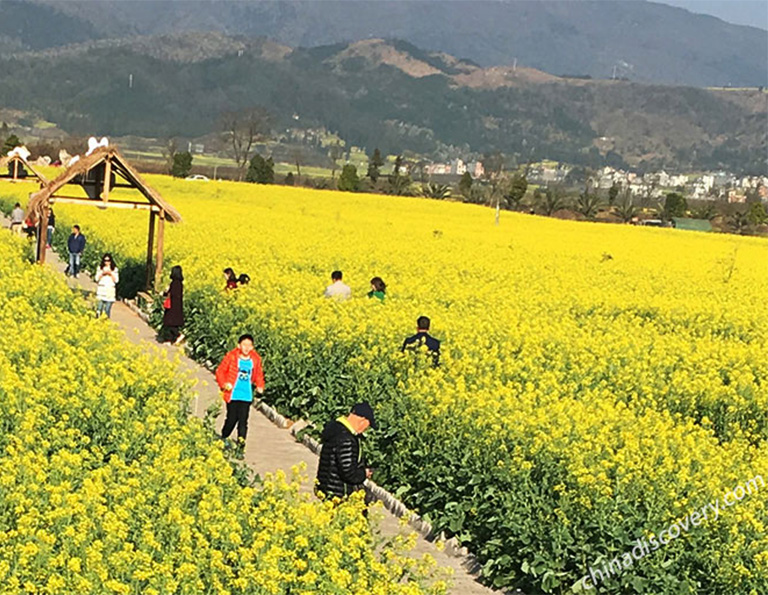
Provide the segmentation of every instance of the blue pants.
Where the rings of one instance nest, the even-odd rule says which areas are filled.
[[[69,275],[76,277],[79,271],[81,258],[81,253],[71,253],[70,251],[69,258]]]
[[[113,301],[97,300],[97,306],[96,317],[99,318],[102,312],[106,313],[107,318],[111,318],[111,310]]]

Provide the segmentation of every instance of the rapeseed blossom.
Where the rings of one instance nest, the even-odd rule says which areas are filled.
[[[184,267],[189,312],[187,334],[193,356],[213,362],[243,329],[253,332],[265,362],[270,402],[287,414],[319,422],[363,396],[373,402],[386,434],[373,433],[366,447],[381,480],[415,509],[428,514],[436,529],[455,534],[480,556],[488,579],[528,590],[554,592],[578,580],[594,556],[623,551],[625,544],[749,476],[768,472],[768,308],[767,243],[764,239],[564,221],[506,212],[497,228],[487,208],[444,202],[220,182],[200,187],[157,175],[147,178],[182,213],[184,223],[166,228],[166,258]],[[717,592],[767,592],[765,513],[768,495],[762,493],[632,569],[624,584],[605,582],[605,592],[662,592],[666,587]],[[146,218],[141,214],[79,209],[62,205],[56,214],[63,223],[79,222],[96,247],[141,264],[145,247]],[[431,316],[434,334],[443,341],[439,370],[398,349],[420,314]],[[341,269],[354,297],[342,304],[320,297],[332,270]],[[250,286],[224,294],[220,272],[227,265],[251,275]],[[373,275],[382,275],[388,286],[385,304],[363,298]],[[8,194],[7,205],[21,196]]]
[[[0,238],[0,452],[0,594],[199,594],[332,593],[340,577],[354,592],[445,594],[445,585],[431,563],[409,557],[404,549],[372,532],[362,514],[363,502],[358,498],[333,508],[298,489],[303,478],[278,473],[252,485],[241,486],[211,429],[185,413],[190,383],[178,376],[172,364],[126,343],[119,330],[95,320],[84,304],[52,271],[23,262],[23,241],[4,233]],[[333,555],[337,562],[331,567],[324,562]]]

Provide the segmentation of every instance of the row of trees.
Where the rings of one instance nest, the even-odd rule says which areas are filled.
[[[377,147],[369,158],[366,175],[361,177],[353,163],[344,165],[337,182],[335,178],[336,159],[330,159],[333,163],[332,181],[319,184],[300,179],[301,155],[295,156],[297,174],[289,173],[284,180],[285,184],[293,185],[300,182],[318,187],[336,187],[340,190],[354,192],[362,191],[401,195],[416,195],[434,199],[445,199],[458,196],[462,201],[495,207],[498,222],[500,210],[525,210],[550,216],[562,210],[572,211],[589,220],[595,220],[600,213],[608,212],[622,221],[630,222],[641,214],[650,214],[665,221],[687,216],[712,220],[719,218],[727,221],[731,229],[740,233],[747,233],[768,222],[768,214],[759,197],[752,196],[745,207],[726,210],[710,202],[689,210],[685,197],[678,193],[670,193],[661,201],[633,197],[628,190],[614,184],[604,196],[595,188],[588,170],[578,179],[570,182],[583,182],[583,190],[569,194],[561,184],[528,192],[527,173],[530,163],[520,167],[500,152],[486,154],[483,159],[485,174],[477,180],[465,171],[456,187],[426,180],[423,164],[409,163],[406,168],[403,156],[397,156],[391,174],[383,175],[382,170],[386,162]],[[238,179],[254,183],[270,184],[275,182],[274,160],[254,153],[256,145],[271,136],[272,115],[263,108],[256,107],[224,114],[221,119],[221,138],[230,148]],[[175,141],[171,138],[163,151],[168,173],[176,177],[187,177],[191,172],[193,157],[189,151],[178,151]],[[3,143],[3,154],[21,143],[17,136],[9,135]],[[329,146],[329,157],[334,148],[343,153],[339,144]],[[422,182],[414,182],[411,173],[420,178]]]
[[[608,218],[628,223],[644,218],[656,218],[667,224],[678,218],[689,217],[714,221],[719,218],[725,229],[741,234],[752,233],[768,222],[768,210],[755,194],[745,205],[732,205],[705,201],[691,208],[682,193],[670,192],[661,200],[634,197],[629,190],[615,184],[603,195],[588,181],[580,192],[569,192],[564,185],[535,188],[531,193],[525,173],[518,171],[509,176],[502,175],[499,169],[476,181],[467,171],[463,174],[455,188],[435,182],[413,183],[408,175],[400,172],[397,161],[393,173],[383,178],[384,182],[377,185],[384,193],[420,196],[436,199],[459,198],[464,202],[495,207],[498,213],[502,210],[523,211],[551,216],[561,211],[571,211],[592,222],[602,214],[607,214]],[[375,188],[380,176],[375,180],[369,174],[361,180],[354,165],[346,164],[337,183],[338,190],[354,192]],[[368,173],[376,172],[377,165],[369,166]]]

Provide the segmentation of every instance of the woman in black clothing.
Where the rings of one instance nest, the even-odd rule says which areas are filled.
[[[181,266],[176,265],[172,267],[170,275],[171,281],[169,288],[164,292],[165,302],[164,301],[165,310],[163,318],[163,326],[161,330],[161,342],[177,344],[183,340],[184,336],[180,331],[184,323],[183,302],[183,276]]]

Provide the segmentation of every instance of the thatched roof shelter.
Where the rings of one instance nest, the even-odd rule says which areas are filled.
[[[178,223],[183,220],[177,210],[161,197],[159,193],[148,185],[113,145],[94,149],[89,155],[80,157],[55,179],[44,184],[40,190],[31,195],[27,210],[35,215],[40,224],[40,236],[47,234],[47,226],[41,223],[46,222],[52,204],[79,204],[99,207],[150,211],[147,257],[147,289],[151,286],[154,271],[155,286],[159,284],[163,262],[164,222]],[[119,196],[109,196],[113,189],[130,189],[138,191],[143,200],[129,200],[122,191]],[[153,272],[152,257],[156,219],[158,224],[156,263]],[[65,188],[72,188],[79,185],[81,196],[66,195],[62,193]],[[39,241],[38,261],[45,262],[45,241]]]
[[[116,147],[110,146],[97,149],[89,155],[80,158],[55,179],[46,183],[40,190],[31,196],[28,209],[40,215],[43,209],[51,203],[91,204],[103,208],[128,208],[140,210],[149,210],[161,214],[166,221],[177,223],[182,221],[181,215],[141,178],[138,172],[129,164]],[[109,193],[113,188],[133,188],[145,197],[147,202],[120,200],[110,200]],[[62,196],[58,192],[68,184],[75,184],[84,187],[87,197]],[[107,170],[111,171],[109,183],[105,183]],[[123,178],[122,182],[118,181],[116,176]]]
[[[14,154],[11,156],[6,156],[0,157],[0,179],[16,182],[19,181],[30,181],[39,182],[42,186],[49,181],[28,162],[25,158],[18,154]]]

